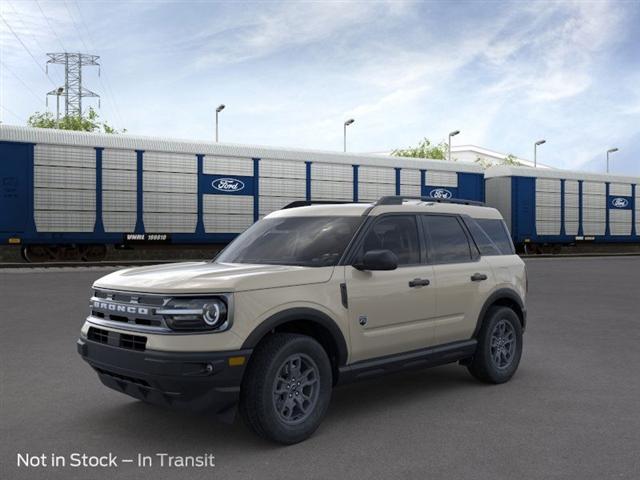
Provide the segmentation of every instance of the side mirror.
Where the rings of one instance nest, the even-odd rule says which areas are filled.
[[[398,265],[398,258],[391,250],[370,250],[365,253],[361,261],[353,265],[353,267],[359,270],[381,271],[390,270],[395,270]]]

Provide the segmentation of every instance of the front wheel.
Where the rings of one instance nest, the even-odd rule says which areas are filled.
[[[332,386],[332,371],[330,361],[323,347],[312,338],[304,335],[284,333],[277,333],[268,337],[259,344],[254,353],[242,384],[240,403],[240,412],[247,425],[260,436],[282,444],[293,444],[304,440],[313,434],[323,419],[330,401]]]
[[[519,318],[513,310],[507,307],[492,307],[488,311],[477,338],[478,342],[477,350],[467,367],[472,376],[483,382],[497,384],[507,382],[515,373],[519,364],[523,348],[522,328]]]

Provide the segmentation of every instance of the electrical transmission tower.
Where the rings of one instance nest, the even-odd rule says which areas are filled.
[[[98,62],[99,56],[79,53],[46,53],[50,58],[46,63],[48,73],[48,64],[61,64],[65,66],[65,85],[49,92],[47,95],[54,95],[58,97],[58,104],[60,95],[65,96],[65,115],[70,116],[82,116],[82,99],[86,97],[94,97],[99,99],[99,95],[92,91],[82,86],[82,68],[85,66],[101,66]],[[100,68],[97,74],[100,75]]]

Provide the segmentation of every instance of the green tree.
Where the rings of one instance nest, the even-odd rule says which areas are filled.
[[[391,154],[395,156],[418,158],[436,159],[441,160],[446,160],[448,156],[448,147],[447,143],[443,141],[436,145],[433,145],[426,137],[421,141],[420,141],[417,147],[410,147],[406,149],[399,149],[393,150]]]
[[[482,168],[486,169],[495,165],[520,166],[524,165],[516,159],[518,158],[510,153],[503,159],[496,162],[484,158],[478,157],[476,158],[475,163],[479,164]]]
[[[105,122],[99,120],[99,114],[92,108],[90,108],[85,116],[73,116],[67,115],[57,120],[51,112],[37,112],[30,116],[27,122],[28,126],[39,128],[51,128],[67,130],[94,132],[115,133],[126,133],[126,128],[119,131],[109,125]]]

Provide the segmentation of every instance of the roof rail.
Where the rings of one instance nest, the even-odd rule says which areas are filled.
[[[288,204],[281,208],[282,210],[287,209],[307,206],[318,205],[344,204],[352,204],[358,202],[349,201],[345,201],[319,200],[315,201],[313,200],[309,201],[303,200],[297,200]]]
[[[454,198],[436,198],[424,196],[410,196],[398,195],[396,196],[386,196],[382,197],[374,204],[375,206],[386,205],[401,205],[404,200],[419,200],[424,202],[437,203],[446,203],[478,206],[482,206],[486,205],[482,202],[470,200]]]

